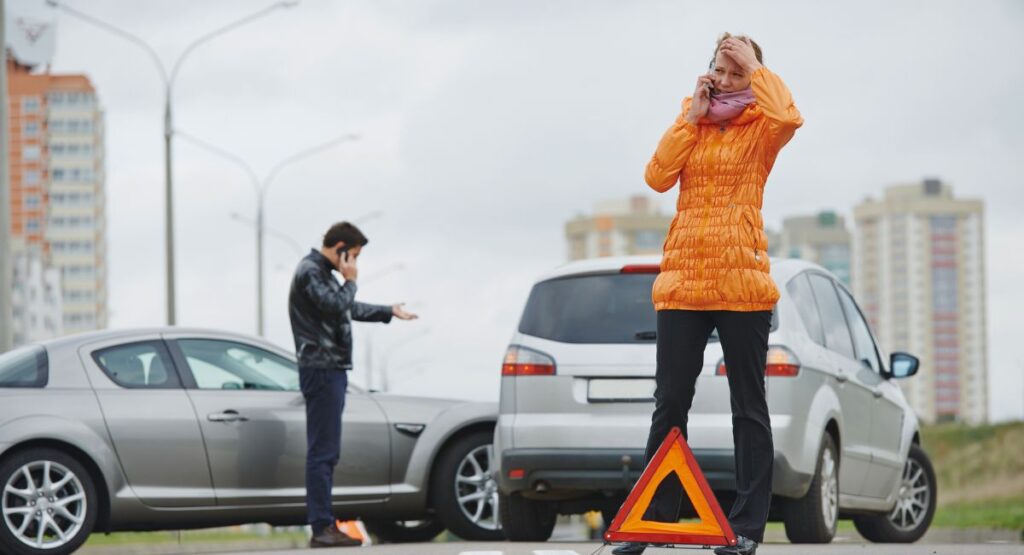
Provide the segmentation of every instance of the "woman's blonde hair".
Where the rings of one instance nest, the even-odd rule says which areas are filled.
[[[714,67],[715,61],[722,44],[727,38],[735,38],[749,43],[753,49],[758,63],[763,63],[762,51],[759,45],[751,38],[745,35],[733,35],[727,32],[725,32],[718,38],[713,55],[709,64],[709,68]]]

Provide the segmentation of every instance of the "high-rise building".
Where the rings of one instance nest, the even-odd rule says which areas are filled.
[[[63,333],[73,333],[103,328],[107,325],[107,285],[106,264],[103,118],[92,83],[85,75],[54,75],[36,59],[18,59],[18,50],[11,48],[7,59],[9,104],[9,162],[11,193],[11,234],[22,243],[28,255],[40,259],[43,273],[48,267],[60,271]]]
[[[846,227],[844,218],[832,211],[824,211],[812,216],[798,216],[785,218],[776,251],[779,256],[806,260],[819,264],[833,273],[849,286],[850,282],[851,250],[851,236]]]
[[[568,243],[570,260],[640,254],[661,254],[668,228],[674,216],[662,213],[653,206],[648,197],[635,196],[628,199],[596,203],[593,215],[580,215],[565,224],[565,232]]]
[[[12,337],[14,346],[60,336],[63,332],[62,293],[60,270],[45,265],[39,251],[25,249],[22,241],[15,241],[12,250],[13,283],[12,300]]]
[[[854,266],[853,279],[854,290],[883,347],[891,351],[907,351],[921,358],[919,376],[899,382],[919,416],[928,422],[954,420],[980,424],[988,420],[987,365],[983,205],[980,200],[954,198],[951,187],[936,179],[927,179],[922,183],[888,188],[882,200],[868,199],[855,208]]]

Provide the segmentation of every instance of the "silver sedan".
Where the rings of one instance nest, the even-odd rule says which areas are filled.
[[[252,522],[286,525],[304,523],[305,414],[294,355],[260,339],[218,331],[167,328],[89,333],[31,345],[0,355],[0,552],[70,554],[94,531],[151,530],[218,526]],[[497,491],[491,476],[491,445],[497,405],[367,392],[350,384],[343,419],[342,455],[334,477],[334,507],[338,518],[361,518],[381,541],[427,541],[445,529],[468,540],[503,539],[497,515]]]

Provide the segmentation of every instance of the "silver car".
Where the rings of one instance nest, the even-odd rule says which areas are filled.
[[[608,523],[641,470],[653,408],[656,320],[650,297],[660,260],[655,256],[580,261],[566,265],[539,279],[532,290],[503,364],[498,424],[495,439],[503,525],[508,539],[538,541],[549,537],[556,514],[602,509]],[[926,532],[936,506],[936,482],[931,463],[921,447],[918,421],[893,378],[906,378],[917,372],[917,358],[901,352],[884,359],[862,314],[847,288],[823,268],[797,259],[772,262],[772,275],[782,295],[774,310],[769,342],[766,386],[775,447],[771,520],[782,520],[791,542],[831,542],[840,518],[853,518],[857,528],[869,541],[913,542]],[[707,347],[689,419],[689,442],[710,484],[726,506],[731,502],[736,487],[728,385],[721,347],[714,335]]]
[[[293,354],[256,338],[214,331],[168,328],[90,333],[31,345],[0,355],[0,553],[71,553],[94,531],[151,530],[217,526],[251,522],[285,525],[305,523],[305,412]],[[497,405],[374,393],[350,385],[343,417],[342,456],[334,477],[334,508],[339,518],[358,517],[383,541],[426,541],[446,529],[469,540],[503,539],[497,516],[497,496],[489,465]]]

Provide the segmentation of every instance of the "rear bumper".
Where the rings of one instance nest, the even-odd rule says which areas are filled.
[[[612,493],[630,490],[643,470],[644,450],[600,449],[509,449],[501,454],[500,475],[496,477],[502,492],[507,494],[526,490],[557,495],[562,494],[569,495],[596,492]],[[732,491],[736,490],[734,455],[732,449],[695,449],[693,453],[711,488],[717,491]],[[773,469],[773,494],[789,497],[803,497],[810,485],[812,475],[794,471],[784,456],[776,451]],[[523,470],[523,478],[514,479],[508,476],[512,470]]]

